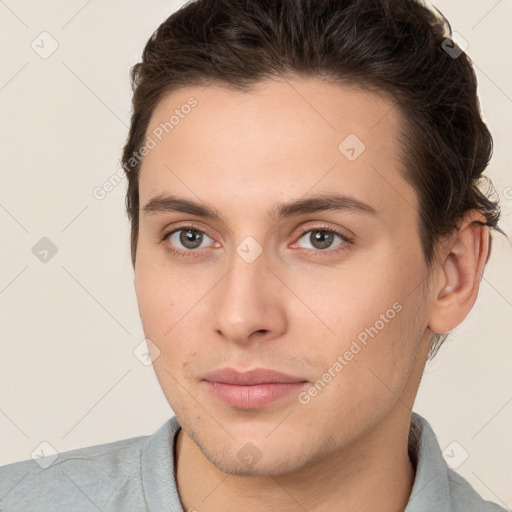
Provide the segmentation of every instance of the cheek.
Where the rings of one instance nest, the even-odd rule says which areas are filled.
[[[411,314],[411,310],[401,301],[396,300],[398,296],[389,294],[378,294],[341,303],[332,314],[330,323],[335,334],[331,336],[329,348],[323,353],[330,358],[323,363],[329,367],[337,360],[343,367],[342,371],[347,379],[345,385],[352,387],[365,385],[372,376],[372,371],[386,379],[400,379],[401,370],[407,372],[407,365],[403,364],[410,359],[412,346],[407,341],[414,334],[409,332],[407,316]]]
[[[339,392],[344,394],[357,387],[358,392],[370,398],[371,394],[389,393],[389,389],[399,391],[407,378],[416,354],[418,343],[424,331],[423,296],[421,288],[417,286],[417,278],[422,272],[421,268],[403,267],[391,258],[385,262],[381,261],[338,279],[332,280],[322,296],[316,303],[317,310],[321,312],[322,319],[332,331],[326,340],[325,350],[323,354],[323,366],[327,369],[341,359],[342,368],[338,374],[345,376],[337,381],[337,385],[347,389]]]
[[[152,271],[142,270],[138,267],[135,279],[135,288],[140,317],[147,335],[147,330],[152,331],[156,334],[156,329],[161,330],[162,326],[160,325],[165,318],[163,314],[164,309],[169,307],[169,304],[163,302],[171,301],[170,294],[164,295],[164,288],[161,281],[157,279]]]
[[[141,265],[137,268],[135,278],[135,286],[139,312],[145,336],[156,346],[157,357],[152,357],[152,366],[158,381],[166,399],[174,411],[182,411],[191,406],[189,395],[182,390],[184,384],[193,395],[195,391],[182,378],[190,373],[189,364],[196,358],[197,351],[193,345],[188,319],[194,311],[191,307],[193,298],[183,294],[178,294],[177,290],[183,285],[180,279],[168,272],[160,272],[155,265],[143,266],[141,257]]]
[[[364,341],[366,331],[376,324],[379,331],[387,331],[390,323],[397,317],[393,304],[401,299],[402,294],[396,270],[392,268],[390,263],[376,262],[366,263],[358,268],[353,267],[348,270],[340,269],[339,273],[330,275],[325,281],[327,285],[313,297],[315,310],[319,311],[319,315],[331,329],[335,337],[346,342],[359,337]],[[386,268],[387,272],[381,272],[381,268]],[[384,320],[380,319],[384,314]]]
[[[316,415],[323,415],[332,419],[331,423],[355,427],[356,432],[378,418],[384,417],[395,405],[408,385],[416,353],[416,344],[414,338],[419,336],[419,332],[410,321],[410,315],[416,312],[405,302],[388,307],[388,300],[346,306],[347,317],[338,328],[339,333],[322,353],[322,374],[317,376],[325,385],[317,381],[314,385],[319,392],[313,391],[317,397],[311,399]],[[380,318],[381,312],[388,323]]]
[[[173,273],[171,268],[160,257],[160,251],[156,254],[147,241],[144,236],[140,236],[135,273],[135,290],[141,318],[144,325],[153,326],[157,325],[165,321],[170,322],[171,320],[170,315],[175,305],[178,301],[176,295],[182,285]]]
[[[191,285],[188,278],[181,272],[173,272],[168,267],[164,268],[154,264],[146,265],[141,257],[140,266],[136,268],[135,281],[135,288],[139,312],[145,335],[156,344],[161,353],[161,357],[154,361],[155,371],[161,371],[162,367],[171,367],[175,369],[185,370],[194,348],[194,341],[204,325],[204,306],[200,300],[205,291]]]

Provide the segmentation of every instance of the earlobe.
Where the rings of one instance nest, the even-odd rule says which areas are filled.
[[[475,302],[478,292],[481,275],[484,269],[489,249],[489,231],[487,226],[478,224],[474,220],[481,220],[481,213],[472,211],[467,214],[459,228],[444,246],[444,252],[439,265],[439,275],[433,293],[434,299],[432,304],[428,327],[436,334],[442,334],[451,330],[461,323],[469,313]]]

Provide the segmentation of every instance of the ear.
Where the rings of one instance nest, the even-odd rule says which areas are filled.
[[[461,323],[469,313],[476,300],[482,273],[484,269],[489,253],[489,226],[480,225],[476,221],[486,222],[484,216],[477,210],[469,210],[459,224],[459,229],[451,235],[440,251],[441,258],[438,276],[434,281],[433,296],[428,326],[435,334],[442,334],[451,330]]]

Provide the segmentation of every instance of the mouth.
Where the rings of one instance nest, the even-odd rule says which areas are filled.
[[[303,378],[296,377],[272,370],[259,368],[244,372],[231,368],[225,368],[208,373],[203,380],[208,391],[214,398],[232,407],[243,409],[258,409],[277,401],[286,398],[290,399],[293,392],[297,392],[309,382]]]

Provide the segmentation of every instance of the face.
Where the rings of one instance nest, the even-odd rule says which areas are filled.
[[[418,383],[418,355],[429,340],[425,285],[427,275],[418,232],[418,200],[415,192],[401,175],[397,137],[401,120],[394,105],[382,97],[354,88],[299,78],[288,81],[265,81],[252,93],[237,92],[218,86],[184,88],[171,93],[156,106],[148,130],[149,150],[143,160],[140,178],[140,223],[135,272],[135,287],[142,324],[154,358],[153,365],[162,390],[187,436],[194,441],[211,463],[224,472],[242,475],[282,474],[294,472],[351,445],[400,407],[401,397],[415,395]],[[222,384],[208,373],[228,367],[243,372],[257,368],[271,369],[292,376],[296,383],[241,386]],[[153,201],[167,196],[199,204],[204,212],[182,201]]]

